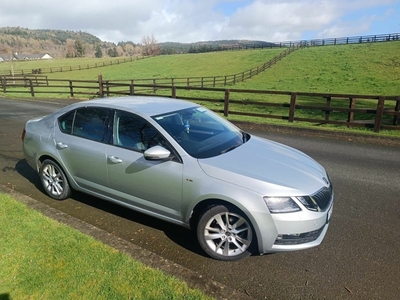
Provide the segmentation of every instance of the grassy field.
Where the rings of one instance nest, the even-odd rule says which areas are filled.
[[[52,220],[35,211],[29,209],[9,196],[0,193],[0,299],[123,299],[211,299],[197,290],[190,289],[185,283],[156,270],[151,269],[121,253],[97,241],[93,238]]]
[[[253,89],[277,90],[303,92],[324,92],[350,94],[379,95],[400,95],[400,41],[391,43],[381,43],[315,47],[310,47],[296,51],[284,59],[271,69],[250,81],[238,84],[238,87]]]
[[[110,59],[101,58],[97,62],[94,58],[86,59],[82,58],[35,61],[29,61],[13,62],[13,68],[16,73],[22,70],[41,69],[47,69],[51,68],[58,69],[62,67],[67,70],[70,65],[73,69],[81,65],[83,70],[50,73],[42,74],[57,79],[75,79],[96,80],[99,73],[102,73],[104,79],[111,80],[124,80],[150,78],[164,78],[210,76],[222,76],[241,72],[261,64],[269,60],[284,50],[282,49],[270,49],[266,50],[255,50],[229,51],[195,54],[190,54],[159,56],[135,60],[131,62],[117,64],[115,58],[113,65],[99,68],[87,69],[86,65],[102,64],[102,62],[109,63]],[[0,64],[0,73],[9,72],[12,64],[8,62]]]
[[[390,95],[400,95],[400,41],[393,42],[315,47],[308,47],[294,52],[275,65],[271,68],[250,80],[238,84],[234,87],[250,89],[290,91],[297,92],[321,92]],[[228,51],[197,54],[188,54],[152,57],[95,69],[60,72],[48,74],[49,78],[95,80],[100,72],[105,80],[125,80],[149,78],[165,78],[211,76],[221,76],[239,73],[256,67],[266,62],[284,50],[282,49],[255,50]],[[14,62],[13,67],[15,71],[23,69],[27,70],[41,68],[77,66],[100,64],[104,61],[110,61],[110,58],[94,59],[77,58],[75,59],[64,59],[20,62]],[[0,63],[0,73],[10,71],[11,63]]]
[[[243,82],[219,87],[235,89],[281,91],[365,95],[400,96],[400,41],[371,43],[303,48],[292,53],[265,71]],[[56,79],[87,80],[97,80],[99,72],[103,75],[103,80],[122,80],[222,76],[237,74],[260,66],[281,53],[285,49],[264,49],[262,50],[247,50],[161,56],[146,58],[99,68],[46,74],[49,78]],[[58,60],[23,62],[14,62],[13,69],[48,68],[52,65],[59,67],[94,64],[97,59],[62,59]],[[231,95],[231,99],[237,100],[276,103],[288,103],[289,96],[237,93]],[[288,116],[288,109],[245,105],[231,105],[232,110],[253,112],[270,115]],[[178,97],[191,98],[224,99],[224,92],[188,91],[178,90]],[[252,121],[300,127],[309,127],[315,125],[299,122],[288,125],[288,121],[263,118],[253,118],[230,115],[231,120]],[[307,110],[296,110],[296,117],[324,119],[324,111]],[[296,104],[324,106],[327,102],[322,98],[298,97]],[[63,93],[47,94],[38,93],[36,97],[68,97],[69,88],[68,83],[64,83]],[[357,108],[375,109],[378,102],[357,100]],[[331,115],[331,120],[347,120],[347,113],[336,112]],[[222,109],[222,103],[199,102],[210,108],[217,110]],[[355,120],[374,120],[374,114],[357,114]],[[336,107],[349,107],[349,100],[334,100]],[[30,97],[29,93],[22,94],[7,93],[6,97]],[[1,63],[0,74],[10,68],[11,63]],[[387,101],[385,108],[393,109],[395,101]],[[342,128],[337,126],[323,125],[325,129]],[[171,95],[171,91],[158,91],[159,94]],[[369,130],[355,128],[349,130],[369,132]],[[96,97],[96,89],[93,88],[91,97]],[[400,134],[395,132],[388,133],[396,136]],[[107,59],[98,60],[99,64]],[[53,88],[54,92],[62,88]],[[42,90],[51,91],[47,87]],[[74,97],[80,97],[78,93]]]

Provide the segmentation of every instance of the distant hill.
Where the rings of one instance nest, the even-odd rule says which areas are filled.
[[[255,47],[260,48],[266,48],[274,47],[279,46],[273,43],[261,41],[243,40],[220,40],[216,41],[207,41],[192,43],[176,43],[170,42],[164,43],[160,43],[161,48],[163,54],[177,53],[201,53],[213,51],[218,51],[236,49],[243,49]]]
[[[114,56],[123,56],[136,55],[140,53],[140,49],[135,49],[136,45],[131,42],[122,42],[116,45],[114,43],[101,41],[98,37],[88,33],[79,31],[40,29],[30,29],[18,27],[2,27],[0,30],[0,54],[22,53],[26,54],[47,53],[56,58],[64,58],[68,56],[68,53],[73,54],[73,50],[76,40],[80,40],[85,48],[85,57],[95,57],[96,47],[100,47],[103,57],[111,54]]]
[[[96,50],[100,49],[103,56],[133,56],[141,54],[141,45],[128,41],[122,41],[117,44],[109,42],[102,41],[97,37],[91,34],[85,32],[77,31],[42,29],[30,29],[18,27],[0,27],[0,55],[15,53],[33,54],[42,53],[48,53],[55,58],[64,58],[68,56],[74,56],[74,46],[76,40],[80,40],[85,48],[85,57],[95,57]],[[218,41],[208,41],[192,43],[180,43],[168,42],[159,44],[162,50],[162,54],[189,53],[194,53],[225,50],[228,49],[252,47],[274,47],[276,44],[260,41],[238,40],[220,40]]]
[[[30,39],[34,40],[43,41],[51,40],[54,44],[61,45],[66,43],[68,39],[74,40],[80,38],[84,43],[94,44],[102,42],[100,39],[88,33],[78,31],[80,32],[57,30],[32,30],[24,28],[16,27],[4,27],[0,29],[0,34],[2,37],[9,37],[17,43],[19,39],[24,39],[26,42]],[[6,43],[10,41],[5,40]]]

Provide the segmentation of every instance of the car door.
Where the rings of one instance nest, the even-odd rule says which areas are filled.
[[[60,128],[55,130],[55,141],[58,152],[64,166],[75,182],[81,187],[93,191],[103,193],[107,190],[109,183],[107,174],[106,155],[106,146],[109,117],[111,110],[107,108],[87,107],[78,109],[60,117],[58,120]]]
[[[175,159],[163,161],[151,161],[144,158],[143,152],[147,149],[156,145],[160,145],[166,148],[170,147],[164,137],[158,132],[156,128],[143,118],[134,114],[122,111],[116,111],[114,116],[113,127],[113,143],[107,147],[107,167],[110,186],[117,200],[123,201],[134,206],[140,210],[168,219],[181,220],[182,180],[183,165],[179,160]]]

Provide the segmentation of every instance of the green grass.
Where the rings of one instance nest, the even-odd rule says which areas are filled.
[[[354,45],[346,45],[315,47],[304,48],[294,52],[267,71],[251,80],[237,85],[236,87],[252,89],[304,92],[312,92],[375,95],[400,95],[400,42],[395,42]]]
[[[99,68],[87,69],[72,71],[48,73],[41,75],[47,75],[51,78],[62,79],[69,79],[96,80],[100,72],[105,80],[124,80],[150,78],[200,77],[203,76],[221,76],[233,74],[253,68],[266,62],[284,50],[285,49],[268,49],[266,50],[255,50],[229,51],[195,54],[169,55],[146,58]],[[109,60],[103,58],[98,60],[92,58],[88,59],[82,58],[80,59],[64,59],[40,61],[22,62],[14,62],[14,70],[16,71],[23,69],[31,70],[40,68],[45,69],[51,68],[70,67],[92,65],[97,62],[99,66],[103,61],[108,62]],[[0,64],[0,73],[9,72],[12,63],[7,63]]]
[[[295,51],[265,71],[243,82],[220,87],[234,89],[281,91],[363,95],[400,96],[400,41],[316,47],[305,48]],[[158,56],[96,69],[47,74],[51,78],[79,80],[97,80],[99,72],[103,75],[103,80],[120,80],[223,76],[237,74],[260,66],[282,52],[285,49],[227,51],[208,53]],[[290,96],[283,96],[241,93],[232,93],[230,98],[236,100],[275,103],[289,103]],[[257,106],[231,105],[235,110],[274,115],[288,115],[288,109]],[[195,98],[224,99],[224,92],[188,91],[178,90],[178,97]],[[286,124],[299,127],[316,125],[298,122],[290,124],[286,121],[262,118],[238,117],[230,117],[274,124]],[[296,104],[325,106],[324,99],[299,96]],[[297,110],[296,117],[324,118],[324,111]],[[64,59],[53,62],[58,65],[94,63],[95,59]],[[356,108],[376,108],[377,102],[357,99]],[[331,114],[331,120],[347,121],[347,113],[336,112]],[[354,120],[374,120],[374,114],[357,113]],[[36,62],[23,62],[19,64],[31,64],[32,68],[39,68],[43,62],[48,67],[53,61],[34,61]],[[30,97],[30,93],[6,93],[6,97]],[[36,97],[69,97],[65,94],[46,94],[38,93]],[[335,100],[335,107],[348,107],[348,100]],[[395,101],[386,101],[385,109],[393,109]],[[211,108],[219,109],[222,104],[202,103]],[[171,95],[171,91],[158,91],[160,95]],[[7,68],[7,64],[0,64],[0,69]],[[96,97],[96,90],[91,90],[93,97]],[[328,128],[333,126],[323,125],[318,128]],[[400,132],[392,134],[400,136]],[[68,86],[63,91],[68,92]],[[357,133],[361,130],[354,128]],[[81,97],[78,93],[74,97]]]
[[[50,68],[54,70],[54,74],[58,74],[61,69],[68,73],[70,68],[77,71],[81,66],[81,69],[85,69],[89,64],[89,68],[96,65],[100,66],[104,63],[106,65],[118,65],[118,61],[122,62],[123,60],[127,61],[131,59],[130,57],[126,57],[114,58],[108,57],[106,58],[78,58],[39,60],[32,60],[20,61],[6,62],[0,63],[0,74],[10,74],[13,69],[15,74],[21,74],[22,72],[25,74],[31,73],[32,69],[41,69],[46,75],[50,72]],[[132,60],[138,59],[133,57],[132,56]],[[97,68],[98,71],[102,68]]]
[[[189,288],[185,283],[165,274],[160,271],[149,268],[121,253],[99,242],[93,238],[43,216],[38,212],[29,209],[6,194],[0,194],[0,300],[3,296],[14,300],[23,299],[211,299],[199,291]]]
[[[360,94],[400,95],[400,41],[378,43],[311,47],[298,50],[289,55],[271,68],[250,80],[234,85],[238,88],[303,92],[322,92]],[[228,51],[208,53],[159,56],[100,68],[68,72],[46,74],[50,78],[69,79],[96,80],[99,73],[103,74],[104,80],[125,80],[151,78],[162,78],[216,76],[232,75],[254,68],[261,65],[280,53],[284,49],[265,49],[259,50]],[[14,70],[26,69],[84,65],[110,61],[110,59],[81,58],[79,59],[65,59],[19,62],[14,62]],[[10,69],[11,63],[0,63],[0,73]]]

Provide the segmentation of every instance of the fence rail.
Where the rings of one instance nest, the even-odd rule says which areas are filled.
[[[168,97],[191,100],[196,102],[209,103],[213,110],[226,116],[244,116],[249,118],[278,119],[290,122],[303,122],[338,125],[352,127],[363,127],[370,128],[377,132],[383,129],[388,130],[400,130],[399,122],[400,114],[400,96],[370,95],[359,95],[278,91],[234,89],[219,88],[215,87],[216,78],[198,78],[197,83],[192,79],[171,82],[161,85],[158,80],[146,84],[138,83],[133,80],[129,82],[103,81],[100,75],[97,80],[67,80],[47,79],[48,85],[35,85],[35,78],[16,78],[13,84],[3,76],[1,82],[4,93],[29,94],[33,97],[40,94],[64,95],[74,97],[81,95],[87,98],[120,95],[139,95]],[[247,100],[238,100],[242,95]],[[275,98],[280,100],[271,100],[271,94]],[[178,96],[178,91],[184,94]],[[214,87],[205,87],[209,85]]]
[[[384,42],[395,41],[400,41],[400,33],[390,33],[392,34],[371,35],[361,36],[345,37],[333,38],[321,39],[303,40],[283,42],[279,43],[281,47],[285,46],[288,47],[299,46],[297,45],[304,46],[316,46],[339,45],[355,44],[366,43]]]

